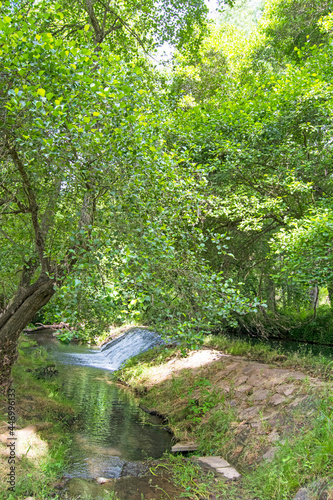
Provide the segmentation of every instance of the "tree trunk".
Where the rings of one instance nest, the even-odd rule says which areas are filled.
[[[327,286],[328,292],[328,296],[330,304],[330,306],[333,310],[333,284],[331,283],[330,282]]]
[[[11,369],[18,356],[17,345],[20,333],[29,324],[36,313],[39,310],[49,301],[55,292],[54,281],[42,273],[35,283],[19,288],[16,294],[4,312],[0,317],[0,393],[6,393],[11,384]]]
[[[267,296],[267,303],[269,310],[274,311],[272,312],[276,313],[276,296],[275,298],[276,293],[275,284],[273,280],[269,277],[267,279],[267,286],[266,290]]]
[[[310,302],[313,309],[316,309],[317,305],[318,307],[319,299],[319,289],[317,285],[314,286],[314,287],[309,290],[309,292]]]

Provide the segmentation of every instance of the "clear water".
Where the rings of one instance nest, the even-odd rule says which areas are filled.
[[[59,372],[59,379],[62,386],[63,392],[72,403],[78,416],[78,430],[74,436],[70,453],[71,461],[69,468],[65,471],[65,475],[70,478],[77,477],[88,479],[99,477],[116,478],[120,476],[125,466],[136,466],[130,462],[140,461],[149,458],[160,458],[166,450],[171,450],[171,436],[163,427],[159,418],[147,414],[138,408],[135,400],[131,393],[125,389],[120,388],[112,379],[112,371],[117,363],[117,354],[115,350],[107,355],[98,349],[72,344],[64,345],[48,336],[36,335],[32,336],[51,353],[57,364]]]

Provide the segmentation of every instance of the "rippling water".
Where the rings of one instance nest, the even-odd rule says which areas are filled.
[[[67,477],[95,478],[100,476],[110,478],[116,478],[120,476],[125,465],[128,467],[128,462],[140,461],[149,457],[154,458],[160,458],[166,450],[171,449],[171,436],[164,430],[159,418],[148,415],[138,408],[135,400],[130,392],[119,387],[112,379],[112,369],[123,362],[124,349],[119,357],[115,346],[111,349],[101,350],[73,344],[64,345],[52,338],[35,334],[33,337],[52,354],[57,364],[59,371],[59,379],[62,385],[63,392],[72,403],[78,416],[78,431],[74,436],[71,451],[71,463],[66,473]],[[135,468],[135,463],[130,465]]]

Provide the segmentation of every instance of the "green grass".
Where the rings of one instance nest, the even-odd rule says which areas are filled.
[[[131,386],[132,387],[140,388],[142,380],[149,376],[151,370],[165,362],[179,351],[179,347],[158,346],[143,353],[133,357],[128,360],[127,361],[122,368],[114,372],[114,377],[122,382]]]
[[[161,462],[155,469],[163,467],[172,473],[174,483],[185,490],[184,497],[193,500],[200,500],[212,498],[220,499],[227,498],[229,499],[234,487],[227,486],[225,483],[216,481],[213,472],[205,471],[197,464],[188,458],[178,455],[177,456],[169,454],[166,461]]]
[[[263,462],[251,473],[245,477],[244,485],[247,490],[261,500],[287,500],[302,486],[312,482],[319,478],[332,478],[333,466],[333,392],[323,394],[318,407],[308,426],[279,445],[272,462],[268,463]]]
[[[5,480],[0,483],[0,500],[18,500],[31,496],[39,500],[59,497],[55,495],[53,485],[62,474],[68,459],[68,452],[71,441],[68,429],[72,422],[74,415],[69,402],[61,395],[56,377],[50,380],[37,379],[33,371],[52,363],[44,349],[36,348],[32,351],[27,352],[27,348],[31,347],[32,342],[23,338],[20,342],[20,357],[13,370],[13,384],[16,394],[16,408],[17,424],[20,429],[35,423],[46,422],[50,423],[49,427],[39,431],[34,438],[37,455],[33,458],[23,455],[22,459],[16,461],[16,478],[15,493],[8,492]],[[7,422],[7,400],[3,396],[0,400],[0,420]],[[0,475],[5,478],[8,471],[8,464],[6,459],[1,461],[0,468]],[[41,444],[39,453],[39,442]]]
[[[235,356],[242,356],[254,360],[263,362],[269,364],[274,364],[278,363],[280,367],[291,368],[298,368],[306,371],[312,375],[319,376],[326,379],[332,379],[333,375],[333,358],[323,355],[316,355],[299,350],[295,352],[288,352],[279,348],[274,348],[263,341],[254,344],[247,340],[237,338],[233,339],[230,336],[221,334],[222,335],[208,335],[204,340],[205,345]]]
[[[219,492],[214,480],[197,469],[196,465],[181,457],[169,456],[167,464],[173,472],[175,482],[191,494],[191,498],[207,498],[214,494],[218,498],[225,499],[290,500],[300,488],[320,478],[332,479],[333,461],[333,391],[327,385],[323,388],[311,389],[307,381],[303,381],[302,386],[309,396],[309,408],[298,410],[294,416],[293,424],[281,443],[275,445],[277,450],[271,462],[252,463],[239,470],[243,473],[241,481],[236,484],[219,481]],[[130,360],[123,369],[118,372],[118,376],[132,386],[143,390],[148,385],[149,391],[141,391],[141,403],[150,408],[154,408],[168,417],[169,425],[174,431],[177,438],[195,440],[199,445],[199,454],[229,456],[236,444],[234,432],[237,413],[228,404],[228,397],[211,384],[209,380],[210,375],[214,376],[213,368],[207,368],[203,371],[183,369],[162,383],[149,387],[149,379],[154,373],[154,367],[165,362],[172,356],[179,355],[180,347],[166,350],[161,347]],[[253,344],[244,340],[234,339],[222,335],[206,337],[205,344],[227,353],[287,368],[301,369],[324,379],[331,379],[333,371],[333,363],[331,359],[297,352],[286,354],[263,343]]]

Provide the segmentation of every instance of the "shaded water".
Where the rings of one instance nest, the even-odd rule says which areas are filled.
[[[238,339],[250,343],[251,345],[264,344],[268,345],[273,348],[278,350],[282,353],[288,354],[292,352],[298,352],[303,355],[307,355],[322,356],[328,358],[333,358],[333,345],[316,344],[308,342],[304,342],[280,339],[268,338],[252,337],[246,334],[222,334],[232,340]]]
[[[51,352],[59,371],[59,379],[62,385],[63,392],[72,403],[78,417],[78,431],[74,437],[72,447],[70,451],[71,461],[69,468],[65,471],[66,477],[94,478],[98,477],[115,478],[119,477],[124,469],[130,467],[135,469],[136,465],[132,462],[153,458],[160,458],[166,450],[171,449],[171,437],[163,427],[159,418],[148,415],[138,408],[132,395],[126,390],[120,388],[112,380],[112,371],[119,362],[116,358],[116,350],[107,355],[98,349],[72,344],[64,345],[48,336],[34,335],[38,342]]]

